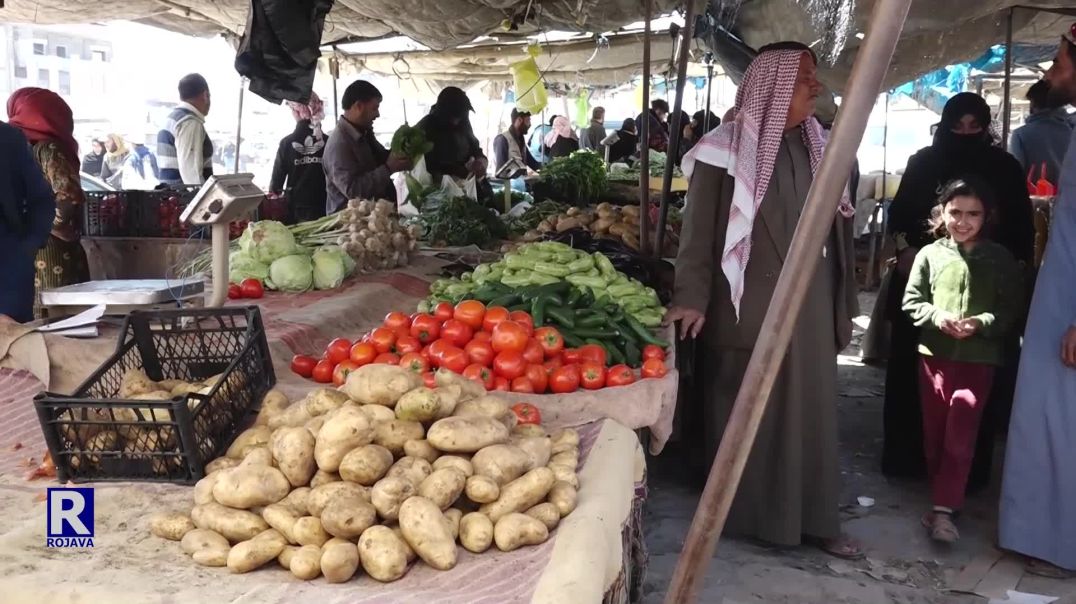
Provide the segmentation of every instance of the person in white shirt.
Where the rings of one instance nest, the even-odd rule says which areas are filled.
[[[161,183],[171,185],[202,185],[212,174],[213,145],[205,130],[204,121],[210,109],[211,103],[209,87],[204,77],[197,73],[187,75],[180,80],[178,88],[181,101],[170,114],[164,128],[158,133],[157,152]]]

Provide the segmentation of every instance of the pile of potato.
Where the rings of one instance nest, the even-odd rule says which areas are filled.
[[[304,581],[323,575],[329,583],[349,581],[360,567],[372,578],[388,583],[402,577],[416,557],[439,571],[451,569],[457,563],[458,544],[478,554],[494,545],[503,552],[545,542],[560,520],[575,509],[578,486],[579,436],[573,429],[549,436],[540,425],[519,425],[504,400],[487,394],[481,385],[444,370],[436,374],[437,388],[423,388],[421,377],[401,367],[369,364],[351,373],[340,390],[318,388],[293,405],[278,391],[269,391],[254,426],[239,435],[223,456],[206,465],[206,475],[194,488],[195,505],[189,514],[164,512],[149,520],[152,534],[181,542],[182,550],[204,566],[226,566],[234,573],[248,572],[274,561]]]
[[[552,216],[539,223],[535,229],[527,232],[522,237],[523,241],[538,241],[550,233],[557,233],[579,228],[586,229],[596,236],[614,239],[623,243],[634,250],[639,250],[639,208],[635,206],[616,206],[609,203],[602,203],[592,209],[570,208],[564,213],[558,216]]]

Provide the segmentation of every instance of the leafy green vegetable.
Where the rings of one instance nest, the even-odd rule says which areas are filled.
[[[265,264],[269,264],[280,258],[296,253],[297,249],[295,238],[292,232],[283,224],[277,221],[263,220],[249,224],[238,241],[240,250],[253,260]]]
[[[293,254],[277,259],[270,265],[269,274],[266,285],[272,289],[283,291],[299,292],[309,290],[313,281],[313,267],[310,257],[302,254]]]
[[[557,158],[546,164],[541,173],[541,181],[550,187],[551,196],[564,201],[578,205],[585,205],[596,201],[606,190],[608,183],[605,165],[601,157],[590,151],[583,150],[574,152],[570,156]]]
[[[496,213],[484,206],[466,197],[458,197],[442,199],[435,194],[427,197],[423,206],[420,218],[424,233],[423,239],[435,245],[460,246],[471,245],[485,246],[505,237],[507,232],[504,224]]]
[[[433,149],[433,144],[427,140],[425,133],[422,129],[404,124],[397,129],[392,138],[390,150],[397,155],[409,158],[416,163],[420,158]]]
[[[247,278],[253,278],[263,282],[269,274],[269,267],[267,264],[254,260],[240,250],[235,250],[230,253],[229,262],[229,280],[233,283],[238,283]]]
[[[331,289],[338,287],[349,273],[348,266],[348,259],[352,268],[356,263],[338,246],[324,246],[315,250],[312,255],[313,271],[313,285],[316,290]]]

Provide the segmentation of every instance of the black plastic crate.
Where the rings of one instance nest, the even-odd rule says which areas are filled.
[[[187,238],[191,233],[191,226],[180,221],[180,215],[198,191],[198,187],[183,186],[172,189],[160,189],[142,192],[138,203],[132,212],[133,224],[132,229],[134,237]]]
[[[233,308],[133,312],[127,317],[116,352],[69,397],[46,392],[35,396],[35,406],[60,482],[113,481],[155,481],[192,484],[204,476],[204,464],[219,456],[235,438],[246,415],[255,409],[276,380],[258,306]],[[130,369],[142,369],[154,382],[169,379],[198,382],[220,375],[209,392],[181,394],[165,400],[122,399],[117,397],[125,374]]]
[[[85,193],[85,202],[83,206],[83,214],[82,235],[93,237],[122,237],[131,235],[129,215],[131,208],[137,206],[137,197],[142,193],[138,191],[96,191]]]

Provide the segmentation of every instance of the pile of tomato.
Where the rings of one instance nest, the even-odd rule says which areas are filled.
[[[408,314],[390,311],[381,325],[354,342],[343,338],[332,340],[321,359],[305,355],[295,355],[290,366],[295,373],[322,383],[342,384],[350,371],[367,364],[378,363],[399,365],[422,375],[429,387],[433,385],[433,369],[444,368],[479,382],[488,390],[524,393],[571,393],[580,389],[591,390],[631,384],[639,378],[658,378],[666,376],[665,351],[658,346],[647,346],[643,351],[643,360],[638,376],[633,368],[623,364],[609,366],[605,349],[598,344],[566,349],[563,337],[556,328],[548,326],[535,329],[531,315],[523,311],[510,312],[502,307],[487,307],[479,301],[465,300],[454,306],[446,302],[438,304],[431,313]]]
[[[264,295],[264,285],[260,280],[252,278],[247,278],[238,283],[230,283],[228,289],[228,299],[261,299]]]

